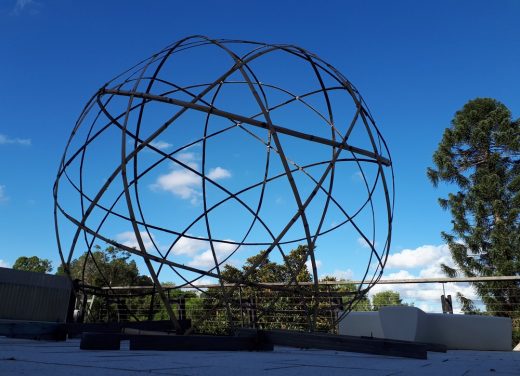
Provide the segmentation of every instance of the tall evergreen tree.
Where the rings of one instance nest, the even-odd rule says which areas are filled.
[[[506,106],[496,100],[488,98],[478,98],[468,102],[462,109],[455,114],[450,127],[446,129],[437,150],[433,156],[434,168],[428,168],[427,175],[435,187],[442,181],[456,187],[456,191],[439,200],[441,207],[451,212],[453,226],[451,232],[442,232],[442,237],[448,244],[457,269],[443,265],[444,272],[449,276],[455,276],[459,272],[468,277],[485,276],[520,275],[520,121],[513,121],[511,113]],[[516,316],[520,308],[520,285],[517,281],[507,282],[479,283],[474,284],[488,311],[501,316]]]

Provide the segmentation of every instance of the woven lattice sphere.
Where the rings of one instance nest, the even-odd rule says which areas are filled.
[[[355,276],[367,281],[359,287],[363,293],[380,277],[390,246],[393,199],[393,178],[388,150],[360,94],[342,74],[315,55],[299,47],[232,40],[214,40],[195,35],[175,43],[129,69],[104,85],[88,102],[75,125],[60,165],[54,191],[57,235],[61,257],[65,265],[96,245],[109,244],[130,252],[154,280],[174,280],[178,287],[196,286],[202,282],[237,284],[242,281],[222,277],[223,266],[230,264],[240,269],[247,258],[266,250],[265,257],[282,265],[292,249],[303,245],[307,253],[301,264],[288,268],[295,271],[307,267],[314,281],[318,281],[321,268],[343,270],[363,265],[367,272]],[[294,277],[285,280],[287,288],[295,286]],[[248,267],[252,275],[262,259]]]

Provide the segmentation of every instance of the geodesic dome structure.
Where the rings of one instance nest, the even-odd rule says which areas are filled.
[[[129,69],[104,85],[87,103],[72,131],[60,165],[54,189],[56,230],[60,255],[64,265],[96,245],[105,243],[130,252],[150,276],[161,292],[161,280],[174,280],[177,288],[192,287],[206,293],[199,286],[202,280],[222,286],[217,305],[229,308],[235,304],[232,291],[242,284],[259,290],[273,287],[250,278],[267,258],[287,266],[288,275],[276,288],[295,291],[303,286],[296,276],[306,267],[312,277],[306,288],[319,293],[319,270],[322,263],[334,264],[333,268],[345,271],[353,264],[364,271],[359,277],[363,280],[347,306],[346,311],[380,278],[389,251],[393,210],[393,176],[388,148],[359,92],[338,70],[315,55],[300,47],[235,40],[216,40],[201,36],[192,36],[176,42]],[[239,268],[247,259],[261,251],[262,256],[255,259],[239,278],[222,272],[227,263]],[[289,251],[301,245],[306,252],[296,264],[287,262]]]

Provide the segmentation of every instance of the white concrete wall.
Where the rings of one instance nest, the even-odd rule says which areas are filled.
[[[396,306],[394,307],[383,307],[377,312],[352,312],[339,323],[339,334],[357,336],[370,336],[382,338],[441,344],[447,345],[448,349],[471,350],[485,350],[510,351],[512,347],[512,323],[510,318],[476,315],[430,314],[414,307]]]
[[[383,338],[384,336],[378,312],[350,312],[346,318],[339,322],[339,333],[354,336],[361,336]]]
[[[428,314],[428,318],[429,330],[428,337],[432,343],[443,343],[450,349],[479,350],[489,350],[510,351],[512,348],[512,322],[510,318],[478,315],[447,315],[446,314]]]

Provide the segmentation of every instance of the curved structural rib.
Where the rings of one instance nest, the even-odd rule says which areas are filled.
[[[346,254],[356,241],[363,245],[366,267],[361,278],[365,283],[358,285],[343,303],[346,315],[381,277],[390,247],[394,197],[392,163],[387,146],[359,92],[339,71],[309,51],[295,46],[191,36],[176,42],[106,83],[88,102],[75,125],[60,163],[54,187],[56,233],[60,258],[68,271],[73,260],[86,252],[83,277],[88,260],[93,260],[93,247],[104,243],[128,252],[144,264],[173,323],[179,328],[178,320],[160,282],[163,273],[179,282],[175,288],[190,287],[211,298],[211,304],[194,325],[201,325],[219,310],[224,310],[230,328],[236,323],[237,295],[245,285],[255,290],[274,290],[300,297],[307,316],[307,330],[316,330],[320,313],[322,289],[319,284],[320,252],[336,252],[338,260],[347,260]],[[268,260],[277,260],[288,272],[282,281],[259,280],[258,271]],[[219,164],[234,151],[226,145],[243,139],[243,155],[233,167],[233,175]],[[262,251],[237,274],[230,273],[228,265],[244,261],[254,251]],[[273,201],[273,193],[282,195],[291,202],[288,210],[279,211]],[[197,288],[203,278],[213,278],[220,286],[218,291]],[[291,252],[297,245],[304,252],[295,262]],[[282,295],[278,295],[264,309],[267,313]],[[257,176],[250,181],[239,176],[253,173]],[[156,202],[164,199],[169,215]],[[174,194],[158,196],[160,189]],[[109,289],[113,284],[101,273]],[[285,282],[270,287],[266,282]]]

